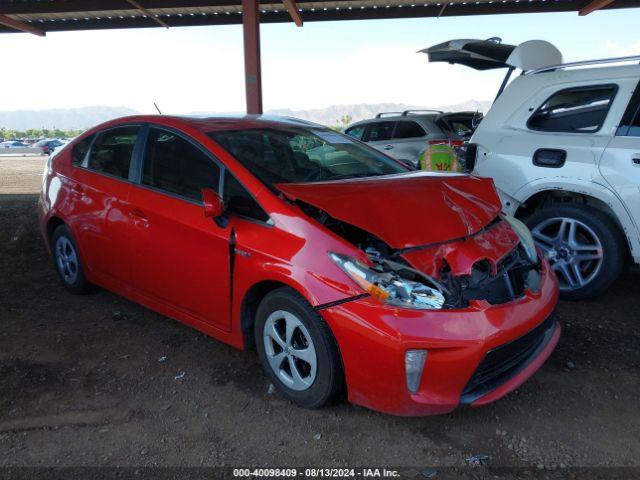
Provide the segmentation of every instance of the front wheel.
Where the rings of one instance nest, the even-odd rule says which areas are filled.
[[[258,307],[255,328],[255,336],[258,353],[264,369],[278,390],[287,398],[300,406],[307,408],[317,408],[322,406],[335,396],[341,388],[343,380],[342,368],[337,345],[328,326],[324,321],[302,297],[290,288],[284,287],[268,293]]]
[[[604,292],[620,274],[624,263],[626,249],[624,238],[616,224],[602,211],[586,205],[560,205],[548,207],[536,212],[525,221],[528,226],[538,247],[543,250],[558,278],[560,288],[561,298],[568,300],[577,300],[594,297]]]

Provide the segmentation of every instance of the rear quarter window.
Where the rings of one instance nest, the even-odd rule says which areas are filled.
[[[612,102],[617,91],[617,86],[609,84],[583,87],[577,87],[560,90],[549,97],[533,114],[527,122],[528,129],[547,132],[587,133],[593,133],[600,130],[605,120]]]
[[[72,151],[72,165],[77,166],[81,166],[86,156],[88,150],[95,135],[91,135],[79,141],[73,146]]]

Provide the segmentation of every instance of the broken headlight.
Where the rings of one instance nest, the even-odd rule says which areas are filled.
[[[386,271],[376,266],[370,267],[352,257],[340,254],[330,253],[330,258],[353,280],[373,297],[384,303],[399,307],[418,309],[441,309],[445,302],[445,298],[441,292],[422,283],[404,278],[394,271]]]
[[[532,263],[536,263],[538,259],[536,248],[531,232],[525,224],[511,215],[501,214],[501,218],[510,225],[510,226],[520,239],[523,248],[528,258]]]

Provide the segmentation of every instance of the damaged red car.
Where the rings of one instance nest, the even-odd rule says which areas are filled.
[[[492,180],[463,175],[416,172],[360,142],[320,126],[303,121],[254,116],[205,119],[139,115],[112,121],[90,130],[53,155],[47,163],[38,208],[41,228],[63,285],[73,293],[86,293],[97,285],[185,323],[238,348],[256,348],[267,375],[285,397],[304,407],[320,407],[345,388],[350,402],[397,415],[445,414],[459,406],[476,406],[495,401],[524,382],[545,362],[558,342],[560,327],[553,315],[559,289],[547,263],[536,250],[528,230],[518,220],[503,214]]]

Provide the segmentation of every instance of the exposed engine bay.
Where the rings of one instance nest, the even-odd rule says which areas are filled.
[[[467,271],[454,270],[447,258],[445,246],[450,250],[469,248],[465,242],[473,241],[474,235],[445,242],[411,248],[412,254],[408,254],[405,249],[393,249],[384,241],[358,227],[334,218],[320,209],[298,200],[296,204],[307,214],[335,233],[365,252],[372,266],[358,265],[351,259],[336,255],[332,259],[374,297],[378,297],[390,304],[412,308],[436,309],[447,308],[465,308],[473,301],[485,301],[491,304],[502,304],[521,298],[526,290],[539,291],[541,263],[537,256],[520,241],[514,241],[500,258],[492,258],[493,250],[481,251]],[[482,230],[505,227],[512,222],[499,216]],[[419,249],[424,257],[430,260],[419,265],[408,261]],[[488,242],[484,240],[473,243],[476,252],[479,244]],[[429,270],[423,266],[432,263],[435,267]]]

